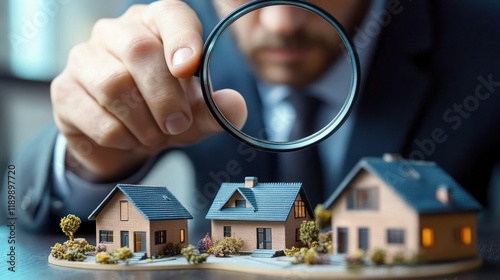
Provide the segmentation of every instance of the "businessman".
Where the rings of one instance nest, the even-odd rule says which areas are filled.
[[[22,220],[27,228],[39,231],[49,228],[48,223],[67,213],[90,213],[117,182],[139,183],[159,159],[173,150],[180,150],[190,158],[196,172],[196,190],[188,204],[194,207],[195,224],[192,236],[196,239],[210,228],[204,217],[221,181],[241,182],[246,175],[256,176],[265,181],[303,181],[312,204],[323,202],[335,189],[347,173],[362,156],[380,156],[385,152],[398,153],[409,159],[436,161],[486,207],[492,180],[499,163],[500,115],[499,28],[496,19],[499,1],[475,3],[464,1],[312,1],[338,18],[357,44],[362,70],[362,93],[353,115],[334,136],[312,149],[294,153],[291,162],[283,155],[259,151],[238,142],[222,130],[211,116],[202,98],[199,83],[193,75],[199,66],[204,39],[222,16],[247,1],[238,0],[190,1],[165,0],[131,6],[121,17],[97,21],[88,41],[74,47],[69,56],[66,68],[52,83],[51,94],[56,125],[45,130],[14,160],[24,172],[20,192]],[[214,89],[214,98],[222,112],[234,124],[256,134],[263,127],[271,127],[270,115],[278,106],[292,104],[291,97],[314,95],[319,101],[314,111],[338,110],[339,103],[327,98],[335,93],[336,79],[332,69],[344,67],[334,50],[341,42],[324,35],[324,25],[303,10],[287,6],[265,7],[237,23],[231,39],[223,42],[224,61],[214,61]],[[289,138],[295,122],[290,121],[290,131],[270,137]],[[270,96],[285,96],[275,104]],[[309,155],[314,150],[316,157]]]

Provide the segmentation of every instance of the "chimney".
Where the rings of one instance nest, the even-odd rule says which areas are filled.
[[[255,187],[258,183],[258,178],[256,177],[245,177],[245,187],[247,188],[251,188]]]
[[[398,161],[402,159],[402,156],[400,154],[392,153],[384,153],[383,156],[383,160],[386,162],[393,162]]]
[[[448,205],[452,203],[452,195],[451,190],[448,186],[443,184],[444,185],[439,185],[436,191],[436,198],[442,203],[446,205]]]

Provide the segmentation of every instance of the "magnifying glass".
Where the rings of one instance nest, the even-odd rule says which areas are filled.
[[[330,14],[321,8],[309,2],[298,0],[255,0],[247,3],[235,9],[222,19],[207,38],[204,48],[199,73],[200,82],[205,101],[212,115],[225,131],[240,141],[260,150],[275,152],[284,152],[302,150],[323,141],[337,131],[347,119],[353,108],[358,95],[360,80],[360,73],[359,60],[354,45],[341,24]],[[217,75],[216,71],[211,73],[210,67],[218,46],[218,42],[225,36],[234,36],[233,31],[229,31],[233,25],[237,25],[239,20],[243,20],[253,12],[257,12],[264,8],[279,5],[283,5],[288,7],[307,11],[308,17],[314,16],[316,21],[321,20],[324,26],[332,30],[329,32],[323,32],[326,41],[336,42],[331,38],[337,38],[338,45],[329,45],[331,49],[324,53],[331,57],[335,57],[335,64],[343,63],[348,65],[340,75],[339,82],[326,91],[332,90],[331,95],[337,95],[342,96],[341,104],[336,104],[337,109],[326,113],[326,123],[310,134],[298,139],[280,140],[275,140],[262,136],[267,133],[252,134],[242,129],[236,128],[223,114],[212,97],[214,91],[212,83],[212,75]],[[295,53],[275,54],[269,58],[269,62],[267,66],[272,65],[273,58],[276,62],[275,69],[285,65],[293,71],[295,61],[297,65],[299,69],[301,64],[308,65],[307,61],[300,62],[300,58],[307,59],[309,54],[314,58],[315,46],[315,38],[304,38],[297,36],[291,44],[303,45],[303,53]],[[301,73],[302,75],[297,74],[297,78],[307,77],[313,71]],[[336,69],[322,69],[335,76]],[[287,115],[286,105],[282,110],[282,115]],[[252,118],[253,111],[249,111],[248,118]],[[315,63],[322,64],[318,59]],[[299,55],[299,60],[293,57]],[[316,78],[321,82],[321,76]],[[266,131],[266,126],[260,131]],[[326,99],[335,99],[330,96]],[[312,64],[311,68],[314,69],[314,63]]]

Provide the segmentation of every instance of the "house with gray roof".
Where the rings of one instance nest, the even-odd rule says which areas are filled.
[[[389,258],[398,252],[414,255],[418,253],[420,260],[427,262],[446,261],[477,257],[477,213],[482,209],[481,205],[441,168],[433,162],[405,160],[397,155],[386,154],[381,158],[364,158],[359,161],[332,195],[324,204],[326,208],[333,211],[332,225],[334,248],[335,253],[345,253],[350,254],[359,248],[369,253],[376,248],[382,248],[388,252]]]
[[[187,226],[187,219],[193,219],[191,215],[165,186],[129,185],[118,184],[89,216],[89,220],[96,220],[96,243],[106,245],[108,250],[127,246],[134,252],[143,252],[148,256],[159,253],[170,241],[174,244],[182,243],[187,244],[188,237]]]
[[[221,187],[210,208],[206,218],[211,220],[212,240],[220,240],[227,236],[243,239],[244,243],[241,252],[250,252],[257,250],[279,251],[287,248],[303,246],[300,237],[299,229],[302,221],[312,219],[313,212],[300,182],[294,183],[262,183],[255,177],[246,177],[245,182],[237,183],[222,183]]]

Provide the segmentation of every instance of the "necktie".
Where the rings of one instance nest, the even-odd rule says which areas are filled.
[[[302,182],[302,185],[306,192],[310,203],[313,208],[324,200],[323,193],[323,174],[317,144],[304,150],[292,152],[282,153],[278,155],[279,172],[278,176],[281,182]],[[315,125],[317,122],[318,113],[321,102],[316,98],[309,96],[302,92],[292,92],[289,97],[290,102],[294,108],[296,113],[296,119],[294,123],[290,137],[290,140],[295,140],[310,135],[315,132]]]

